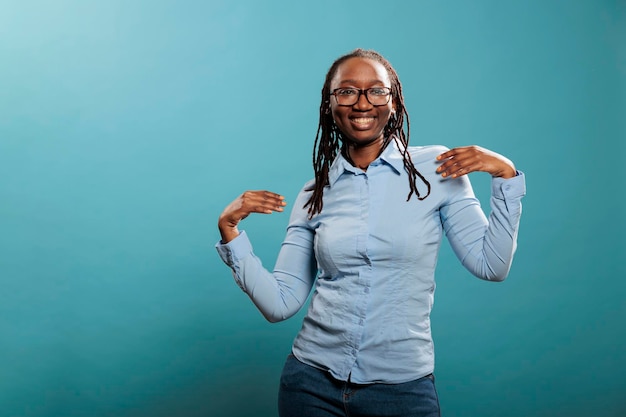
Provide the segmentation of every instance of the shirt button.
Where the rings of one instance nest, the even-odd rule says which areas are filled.
[[[368,287],[367,286],[364,290],[364,291],[367,295],[370,291],[370,288]]]
[[[354,349],[352,349],[351,354],[354,355],[356,354],[356,350]]]

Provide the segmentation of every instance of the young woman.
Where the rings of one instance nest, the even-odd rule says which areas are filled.
[[[309,308],[281,375],[279,395],[279,416],[439,416],[439,404],[434,383],[434,354],[429,321],[435,287],[434,274],[439,247],[445,233],[458,259],[474,276],[499,282],[508,275],[515,249],[525,185],[524,177],[507,158],[474,145],[449,150],[441,146],[408,147],[409,121],[398,76],[388,61],[377,52],[358,49],[336,60],[329,70],[322,91],[319,126],[314,147],[314,179],[303,187],[294,204],[287,231],[273,273],[266,270],[254,254],[246,233],[238,230],[238,223],[252,213],[282,212],[286,204],[282,195],[267,191],[247,191],[226,207],[217,222],[222,239],[216,246],[223,261],[232,269],[236,281],[270,322],[286,320],[300,309],[315,285]],[[491,214],[487,220],[466,175],[477,170],[492,174]]]

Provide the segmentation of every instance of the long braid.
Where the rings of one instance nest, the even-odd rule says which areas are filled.
[[[408,151],[409,134],[410,130],[409,117],[405,107],[401,84],[396,72],[388,61],[380,54],[372,50],[356,49],[350,53],[341,57],[334,62],[328,71],[321,94],[320,117],[313,150],[313,165],[315,176],[315,182],[312,188],[312,194],[304,207],[308,207],[309,219],[321,212],[323,207],[323,190],[329,183],[329,171],[332,163],[339,152],[345,150],[345,141],[342,141],[341,132],[336,128],[330,110],[330,85],[339,65],[348,59],[355,57],[366,58],[379,62],[386,68],[390,77],[392,94],[396,111],[391,117],[384,131],[385,145],[393,138],[401,152],[405,169],[408,174],[410,191],[407,198],[408,202],[414,193],[419,200],[424,200],[430,193],[431,185],[415,167]],[[427,193],[422,198],[416,184],[417,176],[427,185]],[[407,130],[406,135],[404,129],[405,116]]]
[[[414,192],[419,201],[426,199],[430,193],[431,185],[419,171],[415,167],[409,153],[408,148],[410,133],[410,122],[408,113],[404,105],[404,101],[402,87],[396,72],[389,64],[388,72],[389,70],[391,80],[393,97],[397,97],[396,108],[397,118],[393,114],[384,133],[386,137],[392,137],[401,151],[404,166],[409,178],[410,190],[406,200],[409,201]],[[416,177],[419,177],[427,187],[426,195],[421,196],[416,184]],[[405,117],[406,117],[406,135],[403,128]]]

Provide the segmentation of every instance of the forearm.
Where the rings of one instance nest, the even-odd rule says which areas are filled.
[[[281,321],[290,317],[298,311],[306,301],[312,285],[315,274],[315,264],[308,244],[300,242],[289,235],[281,248],[274,271],[270,272],[264,268],[261,261],[254,253],[251,245],[244,232],[228,244],[217,244],[216,248],[223,261],[231,268],[235,281],[250,298],[266,319],[271,322]]]
[[[492,181],[491,212],[487,221],[478,204],[468,204],[454,214],[450,221],[448,236],[455,252],[466,268],[473,274],[482,279],[496,281],[502,281],[508,275],[516,248],[521,212],[521,199],[525,193],[523,173],[521,177],[507,180],[497,179]]]
[[[470,245],[462,260],[463,265],[476,276],[482,279],[493,281],[502,281],[508,276],[512,263],[517,244],[517,238],[519,221],[511,224],[510,219],[510,213],[503,212],[500,206],[495,207],[492,203],[492,211],[483,233],[477,232],[475,243]]]

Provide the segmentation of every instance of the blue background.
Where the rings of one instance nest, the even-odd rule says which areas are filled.
[[[218,239],[216,220],[223,207],[246,189],[269,189],[284,194],[291,203],[303,183],[312,177],[311,158],[320,93],[326,71],[334,59],[356,47],[376,48],[390,60],[400,75],[411,120],[411,144],[480,145],[509,156],[528,177],[517,256],[508,280],[498,285],[471,278],[444,243],[437,273],[438,287],[433,319],[439,393],[444,416],[626,416],[626,326],[624,166],[626,133],[626,4],[623,0],[521,1],[328,1],[305,2],[209,1],[0,1],[0,6],[0,416],[274,416],[279,373],[303,314],[277,325],[267,324],[234,282],[212,247]],[[244,224],[266,266],[272,267],[289,215],[251,216]],[[490,183],[483,173],[471,175],[477,194],[486,203]]]

